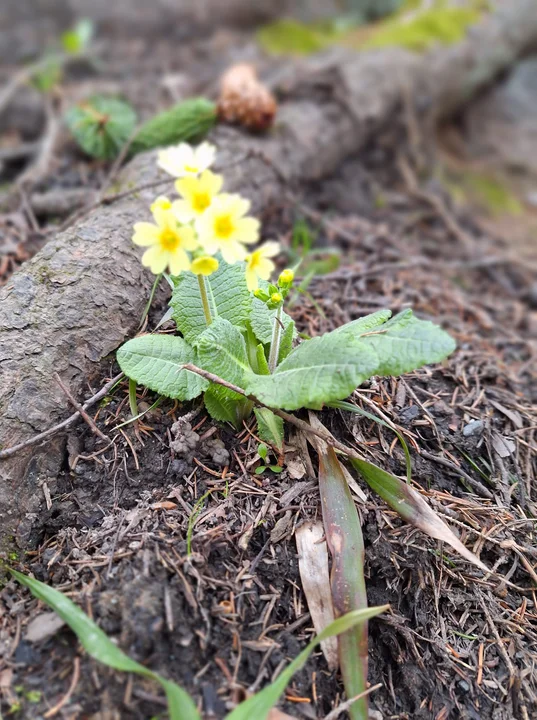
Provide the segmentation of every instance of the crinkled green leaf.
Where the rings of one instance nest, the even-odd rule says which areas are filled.
[[[440,327],[431,322],[418,319],[413,314],[411,309],[402,312],[377,329],[369,330],[367,335],[362,335],[361,340],[376,351],[379,361],[375,374],[381,375],[394,376],[416,369],[424,365],[440,362],[455,350],[456,344],[452,337]],[[338,330],[343,331],[346,326]]]
[[[270,376],[249,376],[246,391],[254,395],[269,406],[293,410],[303,407],[318,409],[322,404],[344,399],[360,384],[373,375],[398,375],[426,364],[441,361],[455,349],[455,342],[447,333],[433,323],[417,319],[409,309],[387,321],[390,311],[381,311],[347,324],[326,335],[304,342],[287,356]]]
[[[136,114],[133,108],[127,103],[119,99],[102,96],[96,96],[79,103],[66,112],[65,119],[67,126],[82,149],[90,156],[105,159],[111,159],[117,156],[123,146],[132,136],[136,123]]]
[[[253,298],[252,301],[250,323],[255,335],[259,341],[266,345],[270,343],[272,338],[274,320],[276,316],[277,310],[275,309],[270,310],[265,303],[257,298]],[[292,322],[294,324],[290,316],[282,311],[282,321],[284,333]],[[268,288],[268,283],[261,283],[262,290]]]
[[[226,319],[219,317],[211,323],[197,339],[197,348],[200,367],[242,388],[245,373],[250,373],[251,369],[248,359],[245,341],[241,331],[234,325]]]
[[[130,156],[157,147],[177,144],[181,142],[195,142],[201,140],[214,125],[217,119],[217,109],[215,103],[207,99],[202,97],[187,99],[156,115],[141,126],[130,147]]]
[[[249,318],[252,297],[247,288],[243,264],[229,265],[220,260],[220,265],[217,271],[208,278],[209,299],[213,316],[223,318],[235,325],[244,328]],[[170,303],[173,309],[173,317],[178,328],[188,342],[194,343],[199,335],[206,329],[206,324],[197,277],[189,272],[184,272],[175,279],[175,286]]]
[[[74,632],[89,655],[100,662],[119,671],[129,672],[153,679],[161,684],[166,693],[170,720],[200,720],[200,716],[194,703],[188,693],[175,683],[164,678],[128,657],[107,636],[86,614],[65,595],[59,591],[37,580],[14,570],[10,570],[19,583],[27,587],[35,597],[41,600],[54,610]]]
[[[377,353],[359,339],[352,336],[329,333],[304,342],[291,352],[276,369],[272,375],[264,376],[248,375],[246,382],[246,393],[254,395],[265,404],[271,407],[294,410],[304,407],[319,409],[323,403],[345,398],[360,384],[374,373],[378,364]]]
[[[278,363],[280,363],[289,355],[293,348],[293,344],[296,334],[295,323],[291,320],[285,327],[281,336],[279,353],[278,358]],[[285,325],[285,312],[284,314],[283,321]]]
[[[254,412],[258,423],[258,435],[260,439],[282,451],[284,440],[284,424],[282,419],[267,408],[254,408]]]
[[[270,371],[265,353],[265,349],[263,344],[259,343],[256,347],[256,361],[257,365],[256,372],[262,375],[269,375]]]
[[[241,395],[221,385],[212,383],[205,392],[204,397],[205,408],[208,411],[212,418],[220,422],[228,422],[232,424],[237,428],[241,428],[243,420],[247,418],[251,412],[252,407],[252,403]]]
[[[371,331],[383,325],[390,319],[392,314],[390,310],[386,309],[383,309],[350,322],[340,327],[333,331],[335,333],[351,333],[355,335],[360,335]]]
[[[183,339],[177,336],[156,334],[142,336],[133,339],[124,344],[117,352],[117,359],[121,368],[129,378],[163,395],[181,400],[189,400],[199,396],[208,385],[208,382],[196,374],[181,368],[185,363],[199,364],[196,350]]]

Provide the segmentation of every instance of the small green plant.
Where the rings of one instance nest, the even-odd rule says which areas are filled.
[[[65,116],[65,122],[78,143],[85,152],[94,157],[105,159],[110,159],[115,157],[133,133],[136,123],[136,114],[132,107],[123,100],[98,95],[78,104],[70,109]]]
[[[270,464],[270,461],[266,461],[269,455],[269,450],[267,446],[263,443],[258,445],[258,454],[260,458],[263,462],[263,464],[256,467],[255,472],[256,475],[261,475],[268,469],[276,473],[282,472],[283,468],[282,466],[275,464]]]
[[[259,241],[260,222],[247,214],[251,204],[239,195],[222,193],[224,178],[209,170],[217,150],[206,142],[197,148],[184,144],[161,151],[158,164],[177,178],[175,185],[180,199],[157,198],[151,207],[155,223],[141,222],[134,226],[133,242],[146,248],[141,262],[158,275],[169,269],[172,283],[171,314],[179,334],[144,334],[125,343],[117,352],[118,363],[129,378],[171,398],[187,402],[203,394],[205,408],[215,420],[233,423],[238,428],[254,411],[258,424],[259,454],[264,463],[255,472],[280,471],[285,419],[324,437],[331,437],[326,428],[316,429],[317,415],[311,414],[309,426],[286,411],[332,407],[342,411],[356,412],[385,423],[344,401],[361,383],[376,375],[398,375],[444,359],[455,349],[455,342],[444,330],[428,321],[417,319],[409,308],[393,317],[388,309],[355,320],[321,336],[296,343],[295,323],[283,308],[295,282],[294,271],[287,268],[272,282],[278,243],[266,242],[253,251],[246,247]],[[333,557],[332,595],[338,615],[349,609],[363,610],[366,604],[360,523],[339,461],[333,448],[319,448],[324,528]],[[468,560],[484,567],[409,485],[334,441],[334,446],[347,455],[360,475],[396,512],[428,534],[451,545]],[[367,628],[362,623],[340,639],[340,662],[348,698],[365,692],[367,675]],[[365,696],[350,707],[352,720],[367,719],[367,702]],[[311,252],[311,235],[303,225],[295,247]],[[404,439],[398,434],[407,462],[407,479],[410,483],[410,456]],[[269,445],[279,457],[276,465],[267,462]]]
[[[104,159],[114,159],[129,142],[127,155],[132,156],[156,147],[166,146],[175,143],[201,140],[215,124],[217,117],[216,104],[204,98],[192,98],[179,103],[151,118],[136,129],[137,117],[134,108],[126,101],[116,98],[99,95],[83,101],[70,108],[65,115],[65,122],[78,144],[89,156]]]
[[[36,89],[45,94],[49,93],[60,83],[63,76],[63,71],[66,63],[80,56],[88,50],[94,33],[94,26],[92,21],[88,19],[81,19],[72,28],[67,30],[61,35],[54,48],[47,50],[41,59],[31,65],[27,72],[30,82]]]
[[[170,720],[201,720],[201,716],[194,701],[186,691],[174,682],[165,678],[128,657],[80,608],[61,592],[35,579],[15,570],[10,570],[15,579],[29,589],[34,596],[52,608],[73,631],[88,654],[98,661],[114,669],[152,679],[162,687],[166,695]],[[389,606],[385,605],[349,613],[333,622],[307,645],[305,649],[283,670],[275,681],[262,690],[241,703],[226,716],[226,720],[266,720],[271,709],[277,703],[294,674],[304,666],[311,654],[324,639],[347,631],[358,624],[361,624],[387,610]],[[31,702],[38,702],[39,698],[35,697]]]

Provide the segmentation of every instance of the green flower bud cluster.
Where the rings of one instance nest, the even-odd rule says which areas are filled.
[[[284,269],[278,278],[277,285],[269,284],[266,290],[260,288],[254,291],[254,296],[261,301],[266,303],[269,309],[276,309],[282,306],[285,299],[293,285],[294,277],[294,272],[290,269]]]

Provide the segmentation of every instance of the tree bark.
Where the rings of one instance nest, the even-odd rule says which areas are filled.
[[[537,40],[537,15],[534,0],[517,0],[482,21],[461,44],[418,55],[397,49],[356,54],[338,51],[308,61],[303,72],[292,81],[286,80],[288,99],[281,105],[274,130],[265,137],[252,137],[230,127],[218,127],[211,138],[218,148],[218,169],[225,173],[227,191],[239,191],[252,199],[254,211],[260,213],[271,205],[279,205],[290,187],[331,174],[347,156],[360,150],[371,136],[399,112],[402,86],[409,88],[419,107],[441,115],[456,109]],[[69,406],[65,395],[53,381],[55,371],[81,401],[88,394],[86,382],[98,373],[101,361],[135,332],[153,279],[140,265],[140,250],[131,245],[132,222],[148,218],[148,206],[157,191],[144,191],[97,209],[88,217],[55,238],[17,272],[0,292],[0,448],[6,448],[29,438],[66,417]],[[28,448],[0,462],[0,530],[4,540],[15,534],[20,545],[31,543],[33,521],[43,505],[42,482],[52,486],[63,462],[63,441],[58,437],[44,446]],[[156,169],[154,152],[135,158],[119,177],[123,190],[164,176]],[[158,192],[172,192],[172,182]],[[314,99],[320,86],[321,100]]]

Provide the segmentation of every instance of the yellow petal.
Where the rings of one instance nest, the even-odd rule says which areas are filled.
[[[256,268],[258,276],[264,280],[268,280],[275,268],[275,264],[270,260],[265,258],[261,258]]]
[[[142,257],[142,264],[150,269],[155,274],[160,274],[166,269],[168,262],[168,253],[164,251],[158,246],[155,245],[146,250]]]
[[[223,244],[220,249],[222,256],[226,263],[233,264],[244,260],[247,254],[245,248],[238,242],[234,241],[230,241],[230,242]]]
[[[151,246],[158,242],[160,232],[157,226],[148,222],[139,222],[134,225],[134,233],[132,237],[133,243],[139,246]]]
[[[195,250],[199,246],[199,242],[197,238],[193,228],[187,225],[180,227],[177,231],[181,240],[181,246],[186,250],[190,251]]]
[[[179,195],[185,199],[190,200],[194,194],[198,191],[199,187],[199,181],[196,177],[192,176],[188,176],[178,179],[175,183],[175,187]]]
[[[252,244],[258,241],[260,229],[260,221],[252,217],[246,217],[238,220],[236,224],[236,237],[241,243]]]
[[[279,254],[280,250],[280,244],[275,241],[268,241],[259,248],[259,251],[263,257],[274,257]]]
[[[216,174],[209,170],[205,170],[201,175],[199,181],[200,188],[203,192],[207,192],[212,197],[216,196],[222,188],[224,179],[222,175]]]
[[[186,271],[190,269],[190,260],[187,254],[181,249],[177,249],[175,252],[170,254],[169,259],[169,263],[170,271],[171,275],[179,275],[182,271]]]
[[[258,278],[255,272],[251,268],[247,268],[245,273],[246,277],[247,289],[251,292],[253,292],[259,288]]]
[[[165,209],[170,209],[171,205],[171,202],[168,197],[164,196],[158,196],[151,205],[150,208],[152,212],[157,208]]]
[[[188,223],[194,218],[195,214],[190,204],[184,199],[173,201],[171,209],[174,215],[178,222],[183,223]]]

